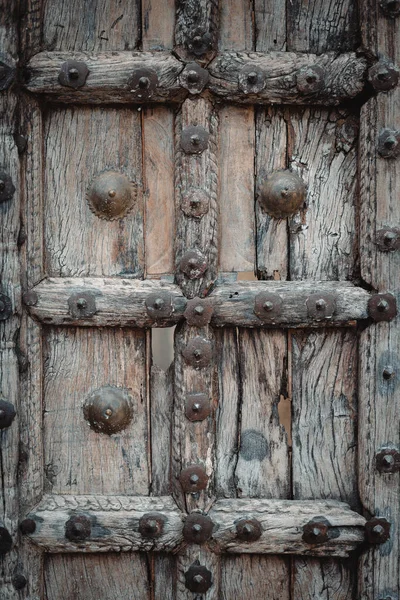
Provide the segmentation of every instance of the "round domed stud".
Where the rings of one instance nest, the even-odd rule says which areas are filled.
[[[118,432],[126,428],[129,424],[133,416],[132,399],[127,389],[110,386],[105,386],[94,391],[88,398],[83,406],[84,416],[94,431],[110,435]]]
[[[256,65],[250,64],[245,64],[239,73],[238,78],[239,89],[246,94],[256,94],[260,92],[265,86],[265,76],[264,72],[261,68]]]
[[[283,171],[278,171],[273,173],[261,184],[258,199],[263,209],[274,218],[281,219],[287,218],[297,212],[304,204],[306,190],[305,185],[301,178],[296,174],[288,170]]]
[[[196,94],[200,93],[204,88],[208,82],[209,78],[209,72],[196,63],[195,62],[191,62],[186,65],[184,69],[181,73],[179,78],[180,84],[192,94]]]
[[[303,532],[302,539],[308,544],[320,544],[326,542],[329,538],[329,529],[330,523],[323,517],[316,517],[307,523],[303,527]]]
[[[201,154],[208,146],[209,137],[209,133],[204,127],[200,126],[189,126],[182,130],[180,143],[182,150],[187,154]]]
[[[266,292],[260,292],[255,298],[254,308],[254,312],[258,317],[261,321],[269,322],[273,321],[281,314],[282,310],[282,298],[277,294]]]
[[[137,193],[137,188],[135,183],[131,181],[123,174],[115,171],[109,170],[101,173],[94,178],[87,192],[87,198],[90,209],[99,218],[112,221],[124,218],[131,210],[135,204]]]
[[[197,188],[189,188],[182,196],[181,209],[187,217],[200,218],[208,212],[210,203],[209,197],[203,189]]]
[[[0,430],[7,428],[11,425],[16,415],[16,412],[13,404],[9,402],[4,399],[0,398]]]
[[[139,521],[139,531],[143,537],[150,539],[154,539],[160,537],[163,532],[166,519],[162,514],[158,513],[147,513],[142,516]]]
[[[299,92],[303,95],[311,94],[315,93],[319,91],[323,88],[325,84],[324,77],[324,71],[320,66],[316,65],[303,67],[299,70],[296,75],[296,85]]]
[[[156,321],[159,319],[167,318],[171,316],[173,311],[172,302],[172,298],[170,294],[163,291],[162,291],[149,294],[146,299],[145,302],[147,312],[151,318],[152,318]]]
[[[180,271],[184,273],[190,280],[198,279],[204,274],[207,269],[208,265],[207,260],[204,254],[200,251],[196,249],[187,251],[182,257],[179,265]]]
[[[384,158],[397,158],[400,154],[400,130],[394,130],[387,128],[381,129],[378,139],[378,154]]]
[[[89,538],[91,534],[91,521],[87,516],[83,515],[74,515],[66,522],[65,529],[65,537],[73,542],[78,542],[83,541]]]
[[[63,63],[60,70],[58,78],[59,83],[63,86],[72,88],[77,89],[84,86],[87,78],[89,74],[89,70],[87,66],[84,62],[70,59]]]
[[[390,537],[390,532],[391,526],[390,522],[386,519],[382,517],[373,517],[365,523],[365,536],[367,541],[372,544],[381,544],[386,542]]]
[[[211,407],[210,400],[207,394],[199,393],[192,393],[187,395],[186,399],[185,410],[185,415],[188,420],[193,422],[198,421],[202,421],[210,415],[211,411]]]
[[[242,519],[236,522],[236,532],[237,538],[243,541],[248,542],[252,542],[257,540],[261,537],[262,533],[262,529],[261,525],[259,521],[253,518],[249,518],[247,519]]]
[[[187,364],[197,369],[205,367],[209,365],[211,361],[212,357],[212,345],[210,341],[199,336],[190,339],[183,351],[183,356]]]
[[[158,84],[158,75],[154,69],[147,67],[140,67],[134,70],[128,82],[128,89],[136,100],[148,100],[153,96]]]
[[[197,594],[205,594],[212,585],[212,573],[205,566],[201,565],[198,560],[191,565],[184,575],[185,577],[185,587],[190,591]]]
[[[196,56],[201,56],[210,50],[212,45],[212,40],[211,36],[209,32],[205,32],[201,29],[195,29],[189,34],[188,38],[187,47],[190,52]]]
[[[203,298],[195,297],[194,299],[188,300],[184,314],[185,319],[189,325],[200,327],[204,326],[210,323],[212,317],[213,311],[213,304],[211,298]]]
[[[189,493],[195,493],[206,488],[208,484],[208,477],[205,470],[203,466],[199,465],[191,465],[181,471],[179,478],[183,491]]]
[[[183,536],[186,542],[198,544],[202,544],[211,538],[214,524],[209,517],[200,513],[192,513],[186,517],[183,529]]]
[[[399,78],[399,70],[392,62],[384,58],[382,58],[369,69],[368,74],[368,79],[376,91],[387,91],[393,88],[398,84]]]

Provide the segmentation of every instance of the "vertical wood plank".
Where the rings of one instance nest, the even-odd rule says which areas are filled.
[[[256,51],[266,51],[271,50],[282,51],[286,51],[286,40],[287,36],[286,27],[286,3],[273,0],[254,0],[254,13],[255,25]]]
[[[253,6],[253,0],[230,0],[230,2],[221,2],[220,11],[219,51],[236,49],[239,50],[246,50],[251,51],[253,48],[254,23]]]
[[[94,329],[55,329],[48,331],[46,337],[44,383],[45,387],[44,410],[44,447],[46,466],[46,488],[54,493],[149,494],[149,474],[147,436],[145,355],[145,337],[143,332],[130,330]],[[132,397],[133,411],[132,421],[124,430],[112,436],[93,431],[84,417],[82,407],[87,397],[95,390],[107,384],[127,389]]]
[[[177,2],[175,37],[176,50],[183,58],[194,57],[198,60],[208,60],[217,48],[219,17],[219,0],[186,0]],[[201,46],[193,46],[193,40],[196,36],[201,39]]]
[[[174,175],[174,116],[171,108],[158,107],[144,108],[143,116],[144,183],[146,204],[145,237],[146,273],[150,276],[159,275],[174,272],[174,251],[173,242],[175,235]]]
[[[175,15],[175,0],[142,0],[142,5],[141,9],[142,17],[142,42],[143,50],[148,51],[153,51],[169,49],[173,47],[174,37]]]
[[[175,147],[175,193],[177,218],[175,244],[176,278],[185,295],[190,298],[205,294],[215,280],[217,275],[218,213],[217,193],[218,189],[217,146],[218,116],[211,103],[207,99],[199,98],[186,100],[176,118],[175,127],[176,142]],[[203,127],[209,134],[207,148],[199,153],[185,153],[182,147],[182,135],[192,126]],[[206,208],[201,211],[201,216],[191,216],[190,207],[193,198],[200,199]],[[188,268],[188,252],[193,253],[196,263],[194,269]]]
[[[138,112],[127,109],[119,109],[80,107],[51,110],[45,124],[45,203],[44,210],[46,258],[47,271],[49,275],[58,276],[106,275],[141,276],[144,267],[143,244],[143,232],[141,130]],[[112,221],[101,219],[90,210],[86,196],[90,184],[97,175],[107,169],[112,169],[122,173],[137,184],[137,198],[131,211],[122,220]]]
[[[236,600],[239,598],[268,598],[268,600],[279,600],[290,597],[290,580],[288,576],[288,572],[286,560],[278,557],[267,557],[260,555],[245,555],[238,557],[225,556],[222,561],[221,587],[222,591],[221,600]]]
[[[146,554],[140,553],[136,554],[122,553],[95,555],[54,555],[46,559],[44,576],[45,580],[45,600],[96,600],[100,599],[105,600],[151,600],[150,587],[148,581],[148,567]]]
[[[398,315],[392,322],[371,324],[360,337],[360,363],[359,392],[360,396],[359,457],[359,485],[362,504],[371,515],[386,518],[391,524],[391,537],[386,543],[369,548],[362,559],[359,580],[360,600],[372,600],[385,597],[398,597],[400,593],[399,561],[400,543],[400,473],[389,474],[377,472],[375,457],[380,448],[389,446],[400,448],[400,425],[397,402],[400,378],[399,366],[400,348],[400,319]],[[390,292],[396,296],[398,307],[400,298],[399,274],[400,260],[399,251],[382,251],[376,244],[378,231],[386,227],[400,228],[400,209],[398,201],[398,191],[400,182],[398,159],[384,158],[377,151],[378,137],[383,128],[399,130],[400,125],[400,91],[398,86],[386,93],[381,93],[364,104],[361,110],[360,137],[360,237],[361,277],[378,292]],[[384,56],[398,65],[400,61],[399,36],[399,20],[386,15],[378,3],[368,2],[360,15],[363,44],[372,55]],[[392,375],[383,375],[387,367],[393,371]]]
[[[171,484],[170,480],[171,472],[170,456],[171,444],[171,433],[173,402],[173,371],[170,367],[167,372],[156,366],[151,366],[150,378],[151,420],[152,458],[152,495],[159,496],[165,496],[171,494]]]
[[[140,0],[133,0],[122,4],[107,0],[89,0],[83,3],[79,0],[72,0],[68,2],[61,0],[43,0],[43,49],[54,51],[60,50],[69,51],[98,52],[116,50],[134,50],[140,42]]]
[[[238,271],[254,271],[255,266],[254,229],[254,154],[255,140],[254,109],[250,108],[227,106],[220,110],[220,138],[219,159],[221,184],[219,193],[220,209],[220,267],[221,272]]]

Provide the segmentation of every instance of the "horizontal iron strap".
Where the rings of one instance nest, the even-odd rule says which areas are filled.
[[[141,550],[146,551],[177,551],[180,545],[189,539],[193,540],[185,525],[186,515],[180,512],[172,498],[168,497],[47,495],[22,524],[22,529],[37,544],[49,552],[96,552]],[[250,499],[246,500],[218,500],[209,513],[212,528],[208,533],[207,545],[215,552],[285,554],[295,554],[325,556],[345,556],[364,540],[365,518],[351,510],[347,504],[333,500],[303,501]],[[257,528],[257,535],[248,535],[243,527],[247,523]],[[321,527],[321,535],[310,539],[310,523],[313,528]]]
[[[329,53],[318,55],[288,52],[250,53],[238,52],[225,52],[218,55],[208,67],[209,81],[202,75],[198,83],[194,82],[192,92],[197,93],[204,86],[215,95],[231,101],[252,104],[267,104],[271,103],[335,105],[360,93],[364,87],[367,64],[364,58],[357,57],[355,53]],[[57,102],[101,103],[106,102],[121,103],[180,102],[189,95],[190,85],[186,65],[171,54],[159,52],[112,52],[95,54],[81,53],[43,52],[33,57],[26,66],[27,81],[26,86],[29,91],[46,95]],[[68,65],[74,63],[74,72],[85,68],[85,77],[68,80]],[[191,78],[200,76],[192,73]]]
[[[173,325],[186,318],[191,321],[196,300],[188,303],[178,286],[167,282],[155,280],[136,280],[113,278],[48,278],[23,296],[32,316],[44,323],[55,325],[94,326],[164,327]],[[203,305],[202,316],[207,316],[213,326],[270,327],[317,327],[354,325],[356,321],[367,318],[370,293],[347,282],[316,282],[312,281],[268,282],[242,282],[218,284],[207,298],[205,312],[204,301],[199,301],[199,306]]]

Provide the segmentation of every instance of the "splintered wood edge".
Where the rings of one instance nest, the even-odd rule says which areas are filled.
[[[212,93],[229,101],[252,104],[285,103],[310,105],[314,104],[335,105],[348,98],[353,98],[364,89],[367,61],[353,53],[329,53],[318,55],[295,52],[269,52],[265,53],[221,52],[212,62],[209,68],[211,77],[208,88]],[[34,56],[27,65],[26,70],[30,77],[26,85],[28,91],[50,95],[59,102],[127,102],[131,103],[166,102],[182,102],[189,94],[181,85],[179,77],[186,64],[167,52],[130,52],[84,53],[43,52]],[[139,98],[130,91],[128,83],[133,71],[140,67],[152,68],[158,75],[158,83],[150,98]],[[61,64],[72,59],[85,62],[90,72],[84,85],[78,89],[72,89],[61,85],[58,80]],[[315,91],[299,91],[298,78],[300,69],[315,68],[322,69],[323,82]],[[240,79],[241,69],[253,67],[264,73],[264,80],[260,90],[244,91]]]
[[[28,536],[36,544],[51,553],[68,552],[97,552],[142,550],[147,551],[177,551],[183,541],[182,530],[185,515],[178,508],[171,497],[47,495],[27,517],[36,523],[36,531]],[[330,500],[304,501],[248,499],[217,500],[209,513],[214,525],[214,531],[208,547],[215,552],[278,554],[293,554],[327,556],[345,556],[364,540],[364,527],[366,520],[344,503]],[[327,519],[335,534],[325,543],[311,545],[302,540],[303,527],[316,517]],[[92,522],[91,537],[84,541],[72,542],[65,538],[65,524],[72,516],[85,515]],[[161,535],[154,539],[143,538],[139,531],[139,520],[145,513],[160,513],[164,518],[164,528]],[[243,542],[236,537],[236,521],[245,518],[255,519],[261,524],[262,533],[260,538],[254,542]]]
[[[50,278],[33,287],[29,294],[37,296],[36,304],[29,304],[30,314],[41,322],[54,325],[98,326],[168,327],[184,320],[183,314],[186,307],[186,299],[177,285],[157,280],[135,280],[111,278]],[[371,295],[363,289],[346,282],[291,281],[287,282],[243,282],[218,284],[208,297],[213,306],[212,325],[217,327],[230,326],[253,327],[302,327],[355,326],[357,321],[368,318],[368,302]],[[96,311],[93,316],[77,318],[71,315],[68,302],[70,296],[79,293],[90,293],[95,297]],[[313,294],[330,295],[334,300],[335,306],[333,314],[327,317],[316,318],[308,315],[307,300]],[[267,312],[262,320],[254,311],[256,298],[260,291],[280,296],[282,303],[279,312],[269,317]],[[145,304],[147,297],[157,294],[169,294],[171,302],[171,314],[157,318],[148,312]]]

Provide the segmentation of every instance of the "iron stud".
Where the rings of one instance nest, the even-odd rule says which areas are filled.
[[[380,5],[382,9],[386,16],[393,18],[399,15],[400,13],[400,0],[381,0]]]
[[[277,294],[266,292],[261,292],[256,295],[254,303],[254,312],[261,321],[268,322],[272,322],[280,315],[282,307],[282,298]]]
[[[181,471],[179,478],[183,491],[189,493],[195,493],[206,488],[208,483],[208,477],[206,473],[204,468],[200,465],[191,465]]]
[[[80,309],[83,309],[87,308],[87,300],[84,298],[78,298],[76,302],[76,306]]]
[[[198,250],[190,250],[183,255],[179,266],[180,270],[190,279],[198,279],[204,274],[207,269],[208,264],[206,258],[202,252]]]
[[[159,81],[157,73],[154,69],[142,66],[134,70],[127,84],[129,92],[133,95],[134,98],[140,101],[145,101],[150,99],[153,95],[158,85]]]
[[[136,201],[137,193],[137,188],[136,183],[130,180],[125,174],[111,170],[105,170],[94,177],[87,191],[86,197],[90,209],[98,218],[110,221],[119,220],[127,216],[132,209]]]
[[[239,87],[244,94],[256,94],[262,91],[265,86],[265,75],[263,70],[257,65],[249,63],[244,65],[238,75],[238,81]]]
[[[29,518],[25,518],[20,524],[20,530],[23,535],[29,535],[34,533],[36,529],[36,523],[33,519]]]
[[[139,88],[143,89],[141,90],[148,89],[150,85],[150,81],[148,77],[143,76],[139,78],[138,83]]]
[[[71,541],[76,542],[83,541],[90,537],[91,533],[91,521],[87,516],[83,515],[74,515],[66,522],[65,529],[65,537]]]
[[[183,351],[183,356],[187,364],[195,368],[202,368],[207,366],[210,364],[212,357],[212,346],[210,341],[205,339],[198,336],[190,340],[187,345]]]
[[[78,319],[91,318],[96,314],[97,310],[95,297],[93,292],[78,292],[73,294],[69,297],[68,302],[69,312],[74,319]]]
[[[132,398],[128,390],[112,386],[105,386],[94,391],[87,399],[83,407],[84,418],[87,420],[93,430],[98,433],[103,433],[111,435],[123,430],[128,426],[133,416]]]
[[[4,555],[10,551],[12,547],[12,540],[11,536],[9,532],[0,521],[0,555]]]
[[[384,158],[396,158],[400,153],[400,131],[392,130],[385,127],[380,133],[378,139],[378,145],[377,149],[379,154]]]
[[[305,198],[305,185],[301,178],[295,173],[288,170],[277,171],[269,175],[262,183],[259,190],[258,200],[263,210],[273,217],[279,219],[284,219],[294,214],[303,206]]]
[[[206,394],[198,393],[188,394],[186,401],[185,410],[185,414],[189,421],[201,421],[208,417],[211,411],[210,401]]]
[[[210,49],[211,45],[211,36],[210,34],[199,29],[191,32],[187,46],[190,51],[197,56],[200,56],[204,54]]]
[[[4,399],[0,398],[0,430],[8,428],[12,423],[16,415],[16,413],[14,405]]]
[[[199,188],[190,188],[182,195],[181,208],[182,210],[188,217],[201,218],[208,212],[210,203],[209,198],[205,192]]]
[[[264,310],[269,311],[273,310],[274,306],[273,302],[269,301],[266,301],[263,305]]]
[[[156,320],[163,318],[168,318],[172,315],[173,311],[172,298],[168,292],[160,291],[159,292],[155,292],[146,297],[145,303],[147,312],[149,316]]]
[[[153,539],[161,536],[164,530],[165,518],[162,514],[158,513],[149,513],[142,516],[139,521],[139,531],[143,537]]]
[[[209,138],[209,133],[204,127],[200,126],[189,126],[182,130],[180,144],[183,151],[187,154],[199,154],[203,152],[208,146]]]
[[[381,448],[376,454],[375,458],[376,468],[379,472],[384,473],[392,474],[400,471],[400,455],[399,451],[395,448]]]
[[[84,62],[80,61],[72,60],[68,60],[62,64],[58,77],[58,80],[61,86],[77,89],[84,86],[87,78],[89,74],[89,70],[87,66]]]
[[[370,68],[368,74],[368,79],[376,91],[387,91],[395,87],[399,80],[399,72],[395,65],[385,58],[383,58]]]
[[[197,559],[189,568],[185,573],[185,584],[186,588],[190,591],[194,593],[203,594],[207,592],[212,585],[212,574],[205,566],[201,565]]]
[[[208,540],[211,537],[214,525],[211,519],[207,516],[200,513],[194,512],[186,517],[183,529],[183,536],[186,542],[192,543],[201,544]]]
[[[16,590],[20,590],[24,588],[27,584],[27,579],[21,574],[15,574],[12,578],[12,582],[13,586]]]
[[[374,517],[365,523],[365,535],[368,542],[374,544],[381,544],[386,542],[390,537],[390,529],[391,525],[389,521],[382,517]]]
[[[197,484],[199,480],[199,476],[196,474],[192,474],[190,477],[190,483],[194,485],[196,485]]]
[[[248,542],[252,542],[258,540],[261,536],[262,532],[262,528],[260,522],[253,518],[248,519],[243,519],[239,520],[236,524],[236,534],[237,538],[243,541]]]
[[[308,544],[318,544],[326,542],[329,538],[329,529],[330,523],[323,517],[316,517],[303,526],[303,532],[302,539]]]
[[[182,86],[186,89],[192,94],[197,94],[201,92],[204,88],[208,82],[209,78],[209,72],[203,68],[195,62],[189,62],[186,66],[180,75],[180,82]]]
[[[383,370],[383,374],[382,372],[383,377],[385,380],[389,380],[393,378],[395,373],[393,366],[387,365]]]
[[[68,70],[68,74],[71,79],[78,79],[79,77],[79,72],[77,68],[71,68]]]
[[[7,201],[11,200],[15,192],[15,187],[10,176],[4,169],[0,168],[0,204]]]
[[[397,312],[396,298],[392,294],[388,293],[382,294],[376,294],[370,297],[368,304],[368,308],[369,314],[375,322],[384,321],[390,321],[396,316]]]
[[[324,71],[320,66],[316,65],[304,67],[297,72],[296,79],[296,83],[298,91],[302,94],[310,94],[315,93],[319,91],[324,87],[325,83]]]
[[[213,305],[212,300],[207,298],[203,298],[195,297],[187,302],[186,308],[184,313],[184,317],[185,317],[189,325],[200,327],[204,326],[210,323],[212,317],[213,311]]]

